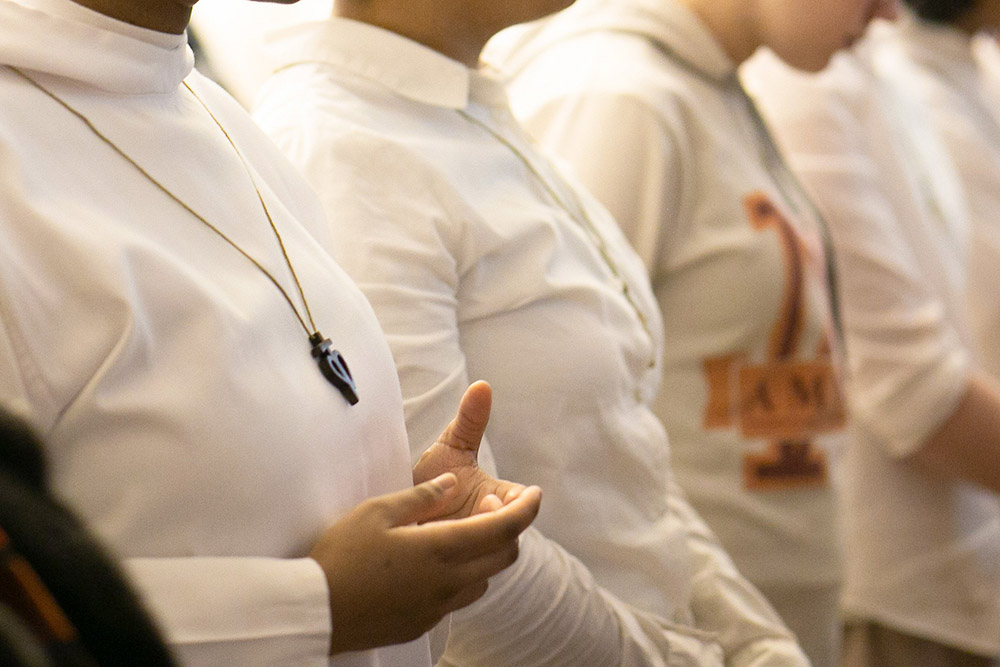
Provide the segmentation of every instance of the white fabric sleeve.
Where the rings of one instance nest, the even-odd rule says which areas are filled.
[[[582,563],[558,545],[529,528],[521,538],[521,556],[513,566],[490,580],[489,590],[480,601],[452,615],[452,631],[445,654],[437,667],[488,667],[494,665],[569,667],[585,665],[680,667],[723,667],[722,651],[713,635],[677,625],[659,617],[637,610],[600,587]]]
[[[594,93],[582,93],[551,99],[536,107],[515,107],[519,120],[544,147],[569,167],[575,176],[611,213],[649,271],[654,274],[663,250],[664,239],[674,232],[683,206],[684,179],[682,166],[685,146],[664,117],[651,109],[645,101],[626,95]]]
[[[858,83],[861,88],[836,95],[811,80],[775,80],[758,98],[793,168],[828,221],[835,253],[848,362],[848,387],[853,420],[877,437],[891,456],[903,457],[913,453],[952,414],[967,386],[972,361],[940,300],[901,230],[908,217],[906,211],[915,204],[913,187],[902,178],[899,169],[885,170],[887,146],[873,147],[866,117],[874,109],[876,90]]]
[[[931,113],[935,114],[935,123],[954,160],[967,195],[973,223],[969,271],[969,308],[970,322],[977,339],[979,356],[985,369],[1000,379],[1000,299],[996,297],[995,286],[1000,285],[1000,225],[996,222],[1000,211],[1000,132],[991,132],[992,128],[1000,125],[991,124],[990,110],[982,98],[963,100],[959,93],[936,81],[928,81],[927,86]],[[930,72],[924,72],[922,76],[935,76]]]
[[[691,605],[697,629],[713,634],[724,650],[726,667],[808,667],[809,661],[799,647],[794,637],[761,593],[741,575],[712,532],[688,502],[683,491],[670,476],[668,505],[672,513],[679,517],[686,527],[688,549],[692,555],[693,569]]]
[[[331,631],[327,581],[319,565],[313,559],[227,558],[135,558],[124,561],[126,571],[181,662],[188,667],[227,665],[266,666],[277,665],[317,667],[327,666]]]
[[[460,249],[466,244],[464,220],[474,220],[477,212],[466,209],[448,185],[447,178],[433,173],[420,158],[378,139],[353,134],[325,139],[278,134],[276,138],[321,194],[337,244],[336,259],[361,288],[373,306],[391,348],[400,375],[411,450],[416,458],[449,421],[469,381],[458,329],[459,276],[468,267]],[[623,665],[664,665],[669,642],[666,633],[652,640],[629,612],[629,606],[598,587],[584,565],[531,528],[522,537],[521,555],[515,565],[492,579],[488,595],[451,618],[451,633],[444,661],[468,667],[483,664],[538,666],[594,664]],[[649,627],[670,627],[669,622],[650,619]]]
[[[924,283],[918,262],[897,236],[881,224],[864,225],[873,218],[893,219],[892,205],[879,194],[880,178],[870,165],[851,159],[830,158],[793,158],[792,163],[821,206],[830,223],[838,271],[849,373],[848,384],[853,418],[882,441],[890,453],[901,458],[914,452],[951,416],[967,386],[971,361],[947,319],[946,308]]]

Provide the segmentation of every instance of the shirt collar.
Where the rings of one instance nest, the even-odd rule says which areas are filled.
[[[473,98],[489,105],[505,99],[498,83],[490,74],[475,72],[464,65],[414,41],[378,27],[345,18],[333,18],[299,24],[273,33],[267,40],[273,48],[278,70],[306,63],[320,63],[333,66],[384,86],[402,97],[424,104],[453,109],[464,109]]]
[[[509,29],[491,44],[492,50],[490,57],[503,64],[504,70],[515,74],[551,45],[584,33],[609,31],[634,34],[646,38],[685,68],[701,77],[718,84],[730,85],[736,78],[736,65],[701,20],[687,8],[674,0],[578,0],[565,10],[545,19]]]
[[[128,94],[164,93],[175,91],[193,67],[193,56],[187,45],[185,34],[176,35],[145,29],[116,20],[67,0],[0,0],[0,63],[69,79],[109,92]]]

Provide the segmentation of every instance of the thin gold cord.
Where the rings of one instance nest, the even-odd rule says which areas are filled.
[[[184,85],[201,105],[227,138],[244,167],[282,252],[304,304],[309,325],[305,321],[287,292],[274,276],[257,260],[219,229],[168,189],[92,124],[88,118],[15,66],[7,66],[14,72],[40,91],[56,102],[81,121],[99,138],[136,169],[148,180],[172,200],[216,234],[246,258],[256,267],[275,285],[291,308],[307,336],[311,337],[316,329],[304,292],[293,267],[285,246],[247,164],[244,158],[229,135],[197,94],[184,81]],[[308,327],[312,325],[312,333]]]

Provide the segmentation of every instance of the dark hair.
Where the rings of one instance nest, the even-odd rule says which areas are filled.
[[[175,663],[154,624],[112,557],[93,537],[85,525],[50,493],[46,480],[46,465],[42,447],[29,428],[0,409],[0,536],[3,540],[0,575],[0,665],[76,665],[172,667]],[[39,583],[44,590],[40,600],[53,603],[75,631],[73,640],[59,643],[43,638],[41,642],[48,659],[41,662],[26,660],[29,647],[23,632],[38,624],[18,622],[29,621],[36,606],[26,603],[8,574],[12,571],[5,566],[17,563],[17,572],[30,571],[28,579]]]
[[[922,19],[938,23],[952,23],[960,18],[969,11],[975,7],[977,0],[905,0],[906,4]]]

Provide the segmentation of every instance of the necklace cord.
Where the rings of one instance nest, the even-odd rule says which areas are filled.
[[[276,238],[284,258],[303,303],[309,322],[313,332],[318,331],[302,286],[292,263],[286,247],[253,176],[246,160],[227,131],[205,103],[189,85],[185,80],[182,84],[202,106],[233,148],[244,168],[253,187],[270,226]],[[296,314],[302,322],[302,319],[296,310]],[[286,293],[286,299],[290,301]],[[275,283],[274,278],[269,275]]]
[[[312,333],[317,330],[301,285],[287,253],[286,248],[246,162],[230,136],[196,93],[184,82],[185,86],[205,110],[229,141],[245,169],[283,254],[303,302],[309,322],[307,324],[287,292],[275,277],[256,259],[223,232],[162,184],[145,169],[106,136],[85,116],[18,68],[8,65],[9,69],[64,108],[82,122],[101,140],[143,175],[151,183],[186,211],[202,223],[247,259],[269,279],[280,292],[293,311],[300,324],[308,336],[313,337],[309,325],[312,325]]]

